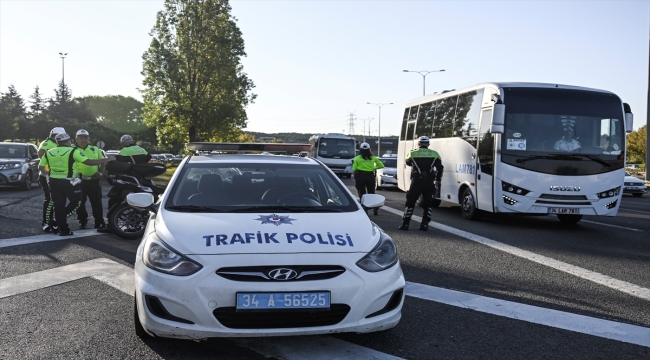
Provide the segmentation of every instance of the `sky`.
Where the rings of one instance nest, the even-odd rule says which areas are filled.
[[[446,70],[426,75],[426,93],[462,88],[485,82],[536,82],[582,86],[612,91],[633,108],[635,130],[646,124],[649,68],[650,0],[577,1],[307,1],[231,0],[232,13],[243,35],[247,57],[242,58],[244,70],[255,84],[256,101],[247,108],[249,132],[349,133],[351,117],[354,124],[354,133],[386,136],[399,134],[404,103],[423,94],[423,76],[402,70]],[[0,0],[0,91],[5,92],[12,83],[26,100],[37,85],[45,97],[52,96],[62,76],[62,61],[58,52],[65,53],[65,80],[75,96],[98,95],[123,95],[142,99],[138,89],[142,87],[142,55],[148,48],[156,15],[163,7],[163,1],[80,1]],[[386,103],[381,108],[367,103]]]

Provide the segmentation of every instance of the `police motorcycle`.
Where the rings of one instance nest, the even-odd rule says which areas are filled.
[[[139,239],[143,236],[146,224],[150,215],[148,210],[133,207],[128,204],[126,200],[127,195],[133,193],[141,193],[145,192],[153,195],[156,202],[164,189],[155,186],[149,178],[157,176],[165,173],[166,169],[165,165],[152,163],[134,164],[127,162],[114,161],[107,164],[106,168],[109,173],[107,180],[112,187],[108,194],[110,207],[107,214],[107,225],[111,232],[124,239]]]

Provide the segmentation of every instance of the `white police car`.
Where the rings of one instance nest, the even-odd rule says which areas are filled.
[[[214,337],[233,337],[319,334],[341,332],[370,332],[393,328],[400,321],[405,282],[393,241],[377,226],[371,222],[359,203],[332,171],[316,160],[309,158],[244,154],[228,155],[188,156],[181,164],[157,204],[152,204],[153,197],[146,193],[128,195],[128,202],[133,206],[149,209],[153,212],[138,250],[135,265],[135,322],[137,335],[195,339]],[[188,150],[296,152],[308,150],[309,144],[247,144],[189,143]],[[361,202],[368,208],[383,206],[384,196],[365,195]]]

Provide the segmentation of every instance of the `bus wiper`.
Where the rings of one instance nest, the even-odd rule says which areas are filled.
[[[581,157],[587,158],[602,165],[609,168],[612,165],[597,157],[592,155],[582,154],[547,154],[549,155],[532,156],[522,159],[517,159],[516,162],[523,164],[527,161],[530,161],[540,159],[565,160],[576,160]]]
[[[210,207],[201,206],[195,205],[179,205],[177,206],[170,206],[165,209],[170,210],[174,210],[188,212],[221,212],[223,211]]]

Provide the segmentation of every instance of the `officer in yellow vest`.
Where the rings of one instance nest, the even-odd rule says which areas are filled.
[[[93,216],[95,223],[93,227],[97,229],[106,227],[103,217],[102,200],[102,190],[99,182],[104,170],[104,164],[90,166],[79,162],[78,167],[82,181],[80,185],[81,189],[81,200],[79,208],[77,210],[77,217],[79,221],[79,229],[84,229],[87,227],[88,215],[86,208],[86,199],[90,201]],[[100,149],[90,144],[89,135],[88,131],[81,129],[77,131],[75,140],[76,144],[76,148],[82,150],[85,155],[88,159],[103,159],[104,157]]]
[[[78,167],[79,162],[85,165],[100,165],[113,160],[113,158],[103,159],[88,159],[83,151],[79,149],[71,147],[71,138],[67,133],[62,133],[55,136],[57,147],[48,150],[42,158],[39,164],[40,171],[49,175],[49,181],[50,195],[53,202],[56,222],[61,236],[72,235],[73,233],[69,228],[66,219],[78,208],[81,198],[81,193],[80,184],[82,180],[79,178]],[[66,207],[66,201],[70,202]]]
[[[50,191],[47,178],[45,173],[40,172],[38,182],[43,191],[44,196],[42,216],[42,224],[44,232],[52,232],[54,223],[52,216],[52,210],[53,204],[50,197]],[[47,151],[56,147],[55,136],[61,133],[66,133],[63,127],[56,127],[51,130],[48,138],[39,145],[38,152],[39,158],[42,158]]]

